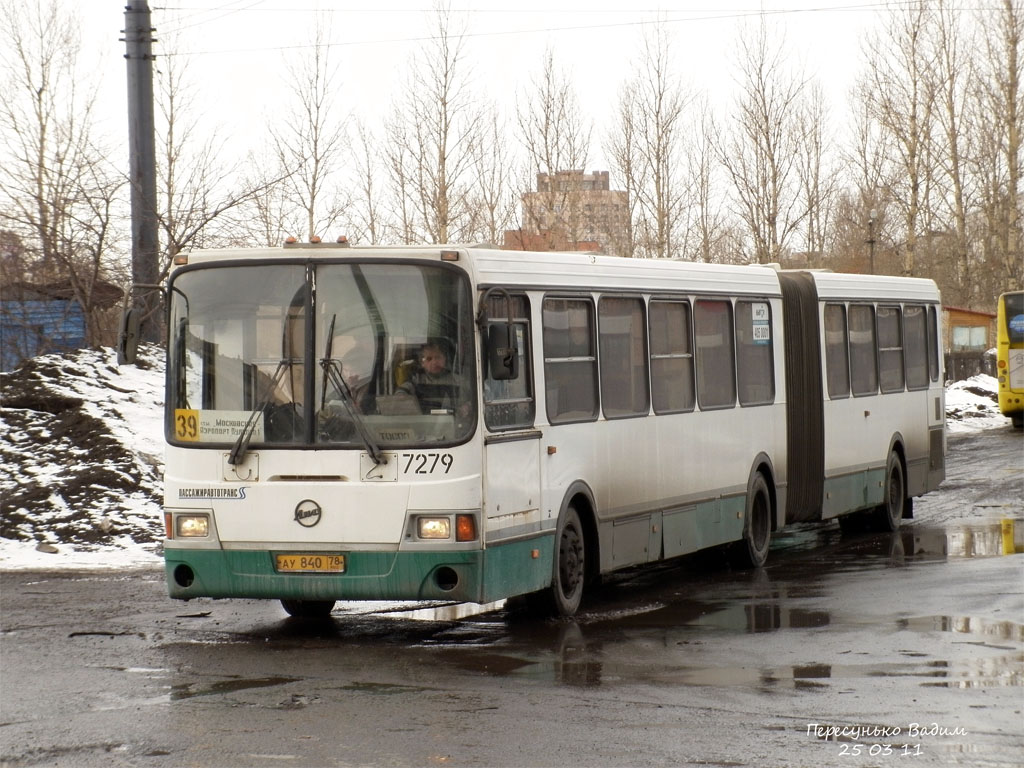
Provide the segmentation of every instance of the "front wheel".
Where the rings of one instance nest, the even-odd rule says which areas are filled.
[[[771,500],[767,482],[762,474],[758,473],[755,477],[747,496],[746,507],[746,522],[743,539],[733,545],[732,561],[735,566],[744,569],[762,567],[767,560],[771,535],[771,515],[772,511]]]
[[[320,619],[327,618],[331,613],[336,602],[332,600],[296,600],[282,599],[280,602],[285,611],[291,616],[296,618],[311,619]]]
[[[581,603],[585,579],[585,543],[582,525],[578,514],[574,506],[570,504],[567,508],[556,537],[557,550],[553,573],[552,592],[555,611],[560,616],[573,616]]]
[[[572,617],[577,611],[582,599],[586,574],[586,561],[585,540],[582,526],[577,510],[570,504],[561,517],[556,532],[551,586],[547,589],[524,596],[528,611],[535,616],[553,616]]]

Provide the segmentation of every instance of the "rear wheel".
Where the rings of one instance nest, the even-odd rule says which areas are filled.
[[[292,617],[310,619],[316,619],[325,618],[329,616],[335,605],[335,601],[331,600],[294,600],[282,599],[280,602],[285,611]]]
[[[880,530],[890,532],[897,531],[900,527],[906,503],[906,487],[902,464],[897,453],[891,452],[887,464],[885,486],[883,503],[875,511],[874,518],[877,526]]]
[[[771,535],[771,500],[767,482],[762,474],[758,473],[755,477],[747,497],[746,508],[746,523],[743,539],[733,545],[733,565],[742,568],[757,568],[763,566],[767,559]]]

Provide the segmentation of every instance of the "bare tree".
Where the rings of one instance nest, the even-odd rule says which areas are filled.
[[[985,55],[980,60],[981,72],[976,124],[979,132],[977,172],[979,177],[980,212],[984,235],[981,239],[981,256],[993,281],[987,292],[990,300],[999,292],[1024,288],[1024,257],[1021,252],[1023,212],[1021,195],[1022,145],[1024,138],[1024,107],[1022,103],[1022,40],[1024,36],[1024,12],[1017,0],[1001,0],[998,11],[978,11],[977,18],[981,29]]]
[[[118,194],[125,182],[106,161],[110,151],[100,144],[93,120],[96,90],[79,69],[79,23],[56,0],[32,5],[4,0],[0,4],[0,23],[5,41],[0,54],[5,75],[0,90],[0,226],[18,235],[33,266],[33,278],[69,286],[74,299],[82,308],[86,323],[86,342],[92,345],[107,341],[104,311],[111,281],[124,280],[124,254],[116,246],[113,233],[120,216]]]
[[[390,175],[397,194],[401,236],[408,241],[413,237],[435,243],[449,242],[463,238],[472,224],[468,198],[476,128],[464,59],[464,37],[449,7],[438,5],[433,12],[434,33],[413,61],[410,79],[400,100],[393,111],[388,130]]]
[[[161,57],[157,75],[157,168],[159,205],[158,220],[165,249],[165,257],[161,266],[160,279],[165,278],[175,254],[189,247],[209,247],[226,244],[254,245],[253,240],[261,244],[278,245],[281,241],[280,233],[269,234],[267,217],[253,214],[273,196],[272,187],[280,187],[282,178],[266,179],[251,173],[240,176],[238,167],[222,160],[227,154],[225,143],[219,138],[217,130],[197,117],[194,98],[198,88],[189,76],[187,62],[183,57],[173,54]],[[245,207],[245,215],[233,216],[239,207]],[[253,235],[253,221],[261,230]]]
[[[721,247],[727,233],[727,224],[723,210],[723,199],[720,180],[721,167],[717,161],[715,146],[718,141],[719,130],[706,98],[701,98],[692,113],[697,116],[688,132],[690,138],[686,150],[688,176],[694,189],[692,205],[694,210],[691,220],[695,235],[691,247],[693,258],[708,263],[716,261],[729,260]]]
[[[689,229],[686,217],[689,210],[686,197],[688,186],[683,175],[685,164],[683,154],[684,110],[692,98],[680,82],[672,67],[670,40],[663,25],[656,25],[644,39],[640,61],[635,74],[620,95],[618,134],[611,142],[612,156],[617,159],[617,171],[622,175],[635,203],[633,229],[637,245],[636,255],[657,258],[677,257],[686,252],[686,240]]]
[[[627,83],[621,88],[613,125],[604,147],[612,169],[620,179],[626,193],[628,208],[628,215],[625,229],[619,238],[613,238],[611,245],[614,252],[626,257],[636,256],[636,239],[633,228],[633,223],[637,215],[638,187],[644,182],[641,168],[638,163],[636,145],[638,140],[634,102],[636,95],[631,83]]]
[[[934,155],[944,183],[942,198],[950,223],[941,228],[952,230],[955,251],[950,284],[956,286],[958,303],[970,303],[964,291],[972,282],[968,225],[972,194],[971,186],[970,161],[975,152],[971,145],[975,139],[975,132],[969,124],[972,114],[970,103],[979,86],[972,56],[968,52],[974,45],[964,40],[960,14],[941,1],[936,8],[934,29],[935,65],[931,72],[936,100],[936,129]]]
[[[932,140],[935,128],[934,49],[927,41],[932,12],[923,0],[894,7],[886,17],[887,23],[868,37],[865,47],[866,70],[860,80],[856,97],[864,104],[868,114],[886,136],[883,147],[891,151],[886,160],[888,167],[889,191],[902,219],[903,226],[902,273],[909,275],[916,271],[915,252],[918,239],[932,213],[929,199],[935,175]]]
[[[347,223],[347,234],[353,242],[379,244],[384,236],[385,228],[382,207],[383,182],[380,176],[380,165],[378,155],[378,143],[371,129],[363,121],[358,121],[355,126],[355,137],[352,143],[353,151],[353,189],[357,192],[344,218]]]
[[[473,143],[473,172],[474,182],[471,189],[470,208],[473,218],[472,234],[471,239],[493,244],[501,244],[506,230],[512,228],[518,206],[512,187],[512,159],[506,136],[506,128],[496,105],[492,105],[481,114],[481,130],[478,140]]]
[[[286,177],[274,176],[285,172],[278,165],[272,149],[264,146],[248,152],[241,178],[241,187],[251,192],[237,207],[225,212],[227,222],[218,232],[218,243],[239,247],[275,247],[304,229],[302,212],[296,209],[290,188],[284,183]]]
[[[286,67],[286,82],[291,86],[296,108],[284,110],[282,122],[271,130],[271,139],[277,168],[264,176],[282,178],[290,204],[303,213],[302,225],[307,239],[325,235],[337,225],[348,203],[335,183],[343,156],[348,150],[346,129],[342,118],[336,114],[334,105],[339,103],[338,68],[331,59],[331,48],[326,42],[331,24],[323,18],[316,26],[315,41],[299,64]]]
[[[416,211],[415,181],[416,177],[408,119],[402,108],[396,105],[385,123],[386,139],[384,151],[391,209],[390,216],[398,242],[405,244],[412,244],[420,241]]]
[[[574,246],[581,238],[581,217],[580,204],[582,177],[589,151],[592,127],[582,114],[572,83],[556,66],[553,51],[549,48],[545,53],[540,72],[531,79],[528,91],[517,100],[516,118],[519,138],[526,153],[526,167],[522,181],[522,188],[530,188],[532,180],[536,180],[538,192],[523,194],[523,226],[528,232],[547,233],[551,248]]]
[[[796,116],[798,134],[801,138],[797,155],[797,173],[802,201],[801,207],[806,213],[803,223],[804,245],[809,266],[821,266],[826,254],[826,244],[830,228],[834,202],[839,183],[838,173],[829,149],[832,144],[825,95],[819,84],[812,82]]]
[[[748,229],[752,242],[754,259],[759,263],[778,261],[807,213],[798,194],[798,160],[802,138],[798,124],[791,117],[800,110],[806,86],[804,77],[787,71],[782,42],[775,49],[770,46],[767,29],[763,21],[755,32],[742,32],[739,44],[740,89],[733,131],[719,144],[718,155],[732,183],[738,204],[738,212]]]

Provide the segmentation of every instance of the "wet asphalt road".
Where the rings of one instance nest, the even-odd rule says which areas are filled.
[[[305,623],[287,618],[277,603],[254,601],[169,601],[160,571],[48,573],[7,572],[0,579],[0,763],[4,766],[687,766],[1024,766],[1024,554],[1006,555],[1000,520],[1016,520],[1016,550],[1024,544],[1024,455],[1021,434],[1008,428],[951,438],[947,484],[915,504],[915,518],[897,535],[843,536],[836,525],[793,528],[775,539],[768,567],[756,573],[732,572],[715,552],[616,576],[589,598],[575,622],[535,621],[504,609],[461,618],[450,608],[403,611],[355,604],[339,607],[327,623]]]

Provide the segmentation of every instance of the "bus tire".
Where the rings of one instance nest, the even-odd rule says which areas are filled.
[[[550,591],[553,611],[557,616],[570,617],[576,613],[582,600],[586,573],[586,557],[584,532],[579,515],[574,505],[570,502],[561,518],[556,532],[552,584]]]
[[[753,479],[746,501],[746,516],[743,538],[733,545],[733,566],[744,569],[759,568],[765,564],[770,546],[772,509],[770,493],[764,475],[758,472]]]
[[[296,618],[311,619],[320,619],[327,618],[331,613],[336,602],[332,600],[298,600],[282,599],[280,602],[285,611],[291,616]]]
[[[906,483],[902,465],[898,453],[892,451],[887,462],[883,503],[876,509],[874,515],[876,526],[880,531],[893,532],[899,530],[906,505]]]
[[[1020,429],[1024,428],[1024,413],[1018,413],[1011,414],[1011,421],[1013,428]]]

